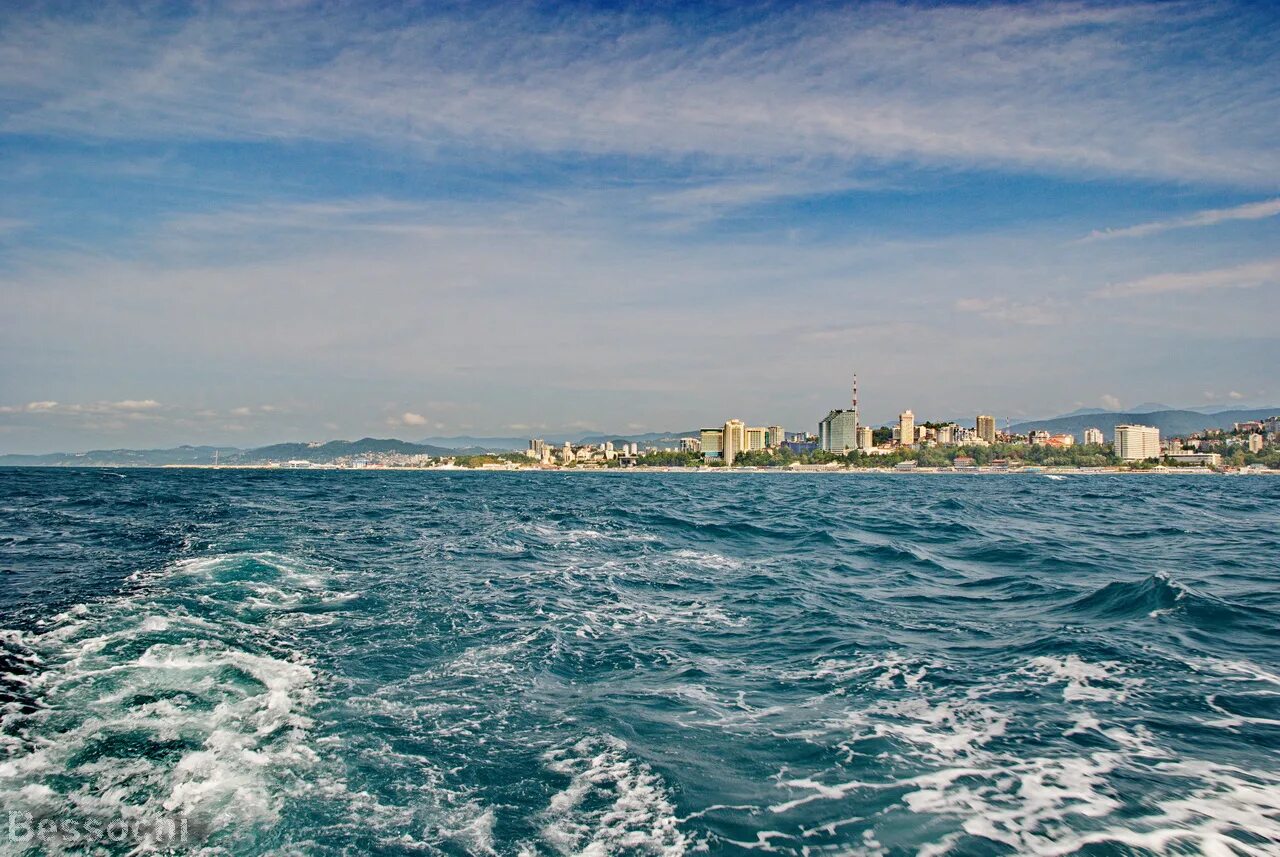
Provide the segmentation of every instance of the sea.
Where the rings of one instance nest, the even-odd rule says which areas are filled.
[[[1262,476],[1080,474],[1054,480],[1038,474],[541,473],[91,469],[0,470],[0,854],[539,855],[1274,855],[1280,853],[1280,479]]]

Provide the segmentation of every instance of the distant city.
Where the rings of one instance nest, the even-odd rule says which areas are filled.
[[[798,471],[1017,471],[1031,469],[1074,471],[1194,470],[1201,472],[1280,472],[1280,408],[1209,413],[1180,410],[1128,413],[1086,411],[1014,425],[992,414],[976,413],[971,422],[926,419],[905,408],[891,424],[876,426],[862,424],[856,375],[845,403],[816,420],[813,431],[789,431],[779,422],[752,424],[733,416],[701,429],[626,437],[601,435],[576,439],[436,438],[420,442],[371,438],[305,443],[285,443],[253,449],[184,446],[157,450],[122,449],[40,455],[0,455],[0,466],[179,467],[256,467],[286,469],[613,469],[750,469]]]
[[[1280,415],[1232,424],[1230,431],[1214,428],[1162,440],[1159,427],[1132,423],[1115,424],[1110,438],[1097,426],[1084,427],[1080,444],[1075,434],[1035,428],[1022,432],[999,429],[995,415],[976,414],[972,426],[921,420],[909,409],[900,413],[896,424],[875,428],[860,423],[857,379],[854,375],[848,407],[833,408],[818,421],[816,433],[786,431],[780,424],[752,426],[737,417],[679,439],[678,445],[642,451],[635,442],[616,447],[613,443],[553,446],[540,439],[530,440],[525,455],[543,467],[606,466],[639,466],[648,459],[671,466],[831,469],[850,467],[903,470],[932,469],[1013,469],[1030,466],[1063,469],[1149,469],[1166,467],[1275,469],[1280,466]]]

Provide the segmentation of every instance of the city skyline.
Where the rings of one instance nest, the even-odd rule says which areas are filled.
[[[682,431],[731,415],[809,431],[844,400],[850,366],[861,367],[865,422],[888,426],[899,414],[1036,419],[1087,407],[1280,405],[1273,369],[1280,272],[1279,15],[1265,4],[1043,4],[640,6],[466,4],[420,10],[306,3],[190,10],[110,4],[32,5],[0,11],[0,146],[7,164],[0,185],[0,453],[210,443],[247,447],[297,438]]]

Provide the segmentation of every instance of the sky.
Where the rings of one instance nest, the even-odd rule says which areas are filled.
[[[844,406],[856,371],[864,420],[881,425],[909,407],[921,418],[1041,418],[1083,407],[1280,405],[1280,7],[1268,2],[1052,3],[333,3],[8,3],[0,7],[0,453],[205,443],[251,446],[286,440],[687,430],[733,417],[810,432],[829,408]]]

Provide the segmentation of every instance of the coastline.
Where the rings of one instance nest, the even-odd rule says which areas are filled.
[[[1008,476],[1018,475],[1048,477],[1115,475],[1280,476],[1280,469],[1218,471],[1207,468],[1151,468],[1147,469],[1101,468],[1082,469],[1029,467],[1013,468],[917,468],[913,469],[828,467],[810,465],[797,468],[662,467],[592,468],[490,467],[429,467],[383,466],[358,468],[318,465],[303,468],[258,464],[213,465],[209,464],[169,464],[165,465],[97,465],[71,466],[9,465],[0,469],[44,471],[85,470],[186,470],[211,471],[324,472],[360,473],[367,472],[476,473],[650,474],[659,473],[696,474],[772,474],[805,475],[817,474],[855,476],[859,475]]]

